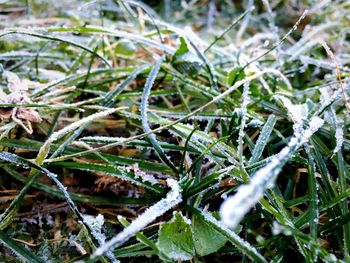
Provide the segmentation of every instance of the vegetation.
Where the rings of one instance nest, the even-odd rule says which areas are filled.
[[[350,3],[341,0],[261,1],[170,0],[141,2],[132,0],[64,1],[42,0],[10,1],[2,0],[0,4],[0,170],[1,200],[0,231],[0,261],[5,262],[183,262],[288,262],[291,258],[296,262],[350,262],[349,160],[350,156],[349,115],[350,111],[349,92],[349,19]]]

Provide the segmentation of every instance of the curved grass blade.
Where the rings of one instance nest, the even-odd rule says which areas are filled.
[[[62,162],[53,164],[54,166],[58,166],[70,169],[75,169],[92,172],[109,174],[110,175],[115,176],[124,180],[130,181],[138,185],[141,185],[148,189],[149,189],[159,194],[163,192],[163,188],[158,185],[155,185],[136,177],[132,173],[124,171],[120,169],[115,165],[98,164],[90,163],[68,162]]]
[[[85,46],[67,39],[61,38],[59,37],[46,35],[27,30],[19,29],[11,29],[13,30],[8,30],[2,33],[0,33],[0,38],[7,35],[14,34],[22,34],[40,38],[49,40],[62,42],[82,49],[100,58],[104,63],[106,65],[110,68],[111,66],[106,58],[105,58],[93,50]]]
[[[113,89],[106,93],[103,100],[100,104],[106,107],[114,107],[116,103],[114,100],[130,83],[136,79],[136,77],[146,69],[150,66],[146,64],[146,65],[141,66],[139,67],[134,71],[122,82]]]
[[[115,30],[97,26],[93,26],[89,25],[90,26],[78,27],[73,27],[55,28],[51,28],[50,27],[49,32],[73,32],[102,34],[107,35],[119,37],[128,39],[144,44],[148,46],[152,46],[170,54],[173,54],[176,50],[170,46],[162,44],[156,41],[148,39],[142,36],[119,30]]]
[[[229,25],[219,36],[216,36],[213,42],[209,44],[209,46],[204,50],[204,54],[205,53],[210,50],[211,47],[213,46],[221,39],[240,21],[249,13],[253,11],[254,11],[255,7],[253,6],[252,6],[249,8],[244,12]]]
[[[156,199],[147,197],[143,198],[139,197],[138,198],[128,197],[116,197],[108,196],[110,197],[96,196],[75,193],[73,192],[69,192],[70,197],[74,201],[87,204],[93,204],[99,206],[113,206],[128,205],[132,206],[147,205],[153,204]],[[41,183],[35,182],[30,186],[41,191],[45,192],[50,195],[63,199],[65,199],[65,197],[61,191],[51,186]],[[28,178],[20,174],[12,169],[8,167],[3,167],[4,170],[15,179],[23,183],[26,183]]]
[[[157,76],[164,58],[165,57],[161,57],[156,63],[154,67],[152,69],[146,81],[143,93],[141,100],[141,104],[140,108],[142,125],[145,133],[147,133],[151,131],[148,121],[147,111],[148,107],[148,100],[150,93],[152,87]],[[178,174],[178,170],[172,162],[166,155],[164,151],[159,144],[156,139],[156,137],[153,133],[147,136],[147,137],[153,146],[155,150],[158,154],[162,161],[166,164],[174,171]]]

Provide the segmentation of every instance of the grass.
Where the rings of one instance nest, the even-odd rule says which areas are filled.
[[[1,213],[0,218],[0,261],[55,262],[284,262],[291,258],[303,262],[346,262],[350,261],[349,163],[349,53],[347,12],[350,7],[346,1],[181,1],[134,1],[130,0],[82,1],[4,1],[0,5],[0,87],[0,186]]]

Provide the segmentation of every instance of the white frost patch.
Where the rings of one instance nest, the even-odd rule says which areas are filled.
[[[299,104],[295,105],[287,98],[282,96],[278,96],[279,98],[283,103],[286,108],[287,108],[289,117],[293,120],[294,124],[293,128],[294,130],[294,132],[298,132],[301,128],[302,126],[303,120],[305,120],[308,114],[308,108],[306,104]]]
[[[158,183],[157,179],[152,175],[148,174],[145,172],[139,169],[139,167],[138,163],[135,163],[128,167],[126,167],[126,171],[131,172],[129,171],[133,171],[134,174],[136,178],[141,178],[143,182],[148,182],[153,185]]]
[[[344,142],[344,133],[342,125],[341,126],[340,122],[338,126],[337,124],[335,136],[336,140],[336,146],[333,151],[334,155],[335,154],[339,151],[340,151]]]
[[[258,127],[265,125],[263,124],[265,123],[257,119],[253,119],[246,125],[249,127],[255,128]]]
[[[273,235],[278,235],[282,232],[281,227],[281,226],[278,222],[274,221],[272,227],[272,231]]]
[[[320,101],[322,105],[328,105],[332,102],[331,99],[330,89],[327,85],[327,87],[323,87],[319,89],[320,95],[321,95],[320,97]]]
[[[104,243],[106,238],[104,234],[103,235],[102,230],[104,223],[104,216],[100,214],[99,213],[96,217],[89,215],[83,215],[83,219],[86,224],[90,227],[90,230],[94,232],[94,234],[93,236],[97,239],[100,244],[102,244]]]
[[[156,219],[157,218],[162,215],[174,206],[178,204],[182,201],[181,193],[181,189],[177,181],[173,179],[167,179],[167,183],[171,188],[171,190],[164,199],[162,199],[152,206],[150,207],[127,227],[125,229],[110,240],[96,249],[95,253],[92,256],[92,258],[100,256],[113,249],[121,245],[134,235]]]
[[[309,123],[309,128],[305,130],[300,130],[300,132],[296,132],[294,136],[290,141],[287,146],[282,149],[279,153],[274,156],[268,164],[258,170],[253,176],[250,183],[239,187],[236,194],[226,199],[221,206],[220,212],[223,223],[228,226],[233,228],[237,226],[244,216],[264,195],[265,190],[273,187],[276,177],[283,166],[296,151],[300,147],[309,140],[313,133],[315,133],[324,123],[324,121],[318,117],[313,117]]]

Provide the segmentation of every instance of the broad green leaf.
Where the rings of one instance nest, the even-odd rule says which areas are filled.
[[[193,242],[190,224],[186,218],[180,213],[176,212],[173,216],[172,220],[168,222],[164,223],[160,226],[158,242],[157,241],[158,248],[161,252],[165,254],[170,258],[176,260],[188,260],[192,259],[195,254],[194,242]]]
[[[193,236],[193,240],[196,252],[198,255],[203,256],[208,255],[217,251],[227,242],[227,238],[209,225],[203,218],[197,216],[193,216],[192,221],[191,228]]]

